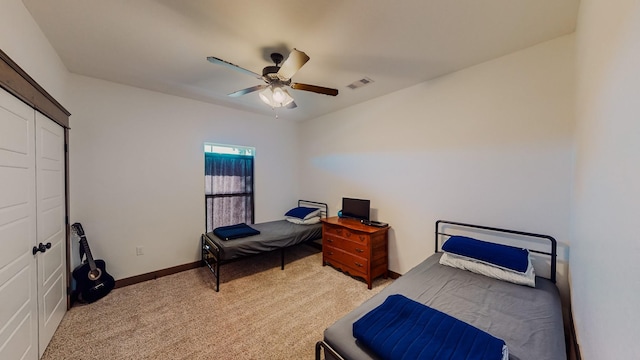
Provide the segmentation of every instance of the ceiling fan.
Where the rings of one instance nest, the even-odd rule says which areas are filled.
[[[274,108],[278,107],[293,108],[297,107],[294,100],[284,87],[289,87],[293,89],[306,91],[333,96],[338,95],[338,90],[319,86],[292,82],[292,77],[310,58],[303,52],[293,48],[285,62],[282,62],[284,58],[282,54],[278,53],[273,53],[269,56],[276,66],[266,66],[263,70],[261,75],[224,60],[211,56],[206,58],[209,62],[226,66],[262,80],[266,83],[247,88],[228,94],[228,96],[235,97],[261,90],[259,94],[262,101]]]

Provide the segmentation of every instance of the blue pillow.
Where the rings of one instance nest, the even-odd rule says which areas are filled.
[[[319,213],[320,209],[316,208],[304,207],[297,207],[288,211],[285,215],[285,216],[289,217],[293,217],[301,219],[308,219],[315,216]]]
[[[527,271],[529,260],[529,254],[528,250],[511,246],[487,242],[463,236],[451,236],[442,246],[443,251],[466,257],[475,259],[504,268],[523,273]]]

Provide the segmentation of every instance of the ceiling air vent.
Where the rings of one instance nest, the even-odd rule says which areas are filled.
[[[373,80],[367,77],[364,78],[359,80],[358,80],[346,86],[349,88],[353,90],[369,84],[373,82]]]

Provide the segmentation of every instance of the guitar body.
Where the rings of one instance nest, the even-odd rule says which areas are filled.
[[[84,302],[91,303],[96,301],[107,295],[115,286],[115,281],[113,277],[106,272],[106,263],[102,260],[95,260],[96,271],[92,272],[89,263],[84,263],[73,270],[72,275],[76,282],[76,289],[79,295],[79,299]],[[100,272],[99,276],[95,278],[96,272]]]
[[[115,287],[115,280],[106,270],[106,263],[102,260],[94,260],[91,253],[84,231],[80,223],[74,223],[71,227],[76,234],[80,237],[80,258],[86,255],[86,261],[73,270],[72,275],[76,282],[76,289],[79,300],[89,303],[95,302],[109,293]]]

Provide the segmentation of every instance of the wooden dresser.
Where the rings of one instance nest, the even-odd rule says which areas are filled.
[[[363,278],[368,285],[368,289],[372,289],[372,280],[380,276],[387,277],[388,269],[388,227],[376,227],[365,225],[354,219],[331,217],[322,220],[322,230],[323,266],[328,264],[350,275]]]

